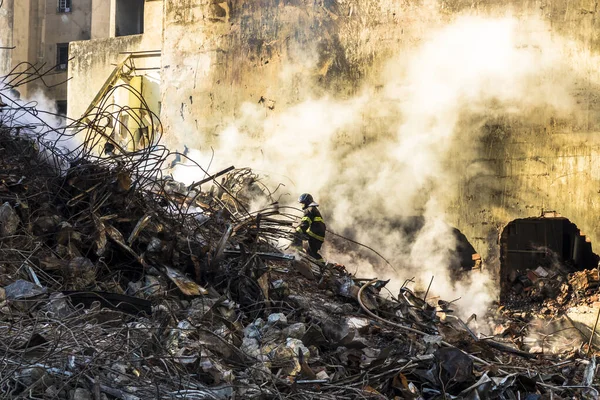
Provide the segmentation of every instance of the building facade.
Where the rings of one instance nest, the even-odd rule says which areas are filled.
[[[55,103],[58,112],[66,115],[67,107],[67,84],[69,57],[68,47],[70,42],[91,39],[92,7],[92,0],[8,0],[3,3],[1,14],[5,16],[7,24],[11,29],[3,30],[10,38],[12,49],[4,51],[4,71],[13,69],[17,72],[36,69],[43,75],[43,79],[34,81],[19,88],[21,96],[26,98],[36,91],[40,91],[51,101]],[[10,42],[5,38],[2,42]]]
[[[10,71],[11,63],[11,53],[13,45],[13,0],[6,0],[0,9],[0,26],[5,28],[0,29],[0,76],[4,76]]]

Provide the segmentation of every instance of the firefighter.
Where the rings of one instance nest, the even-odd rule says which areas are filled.
[[[302,204],[303,216],[299,225],[296,229],[297,233],[302,236],[297,241],[304,239],[308,241],[308,248],[307,253],[318,261],[324,263],[324,260],[319,252],[324,241],[326,226],[322,217],[318,209],[318,205],[310,194],[304,193],[299,197],[298,202]]]

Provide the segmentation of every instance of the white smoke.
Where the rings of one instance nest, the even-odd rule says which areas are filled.
[[[416,277],[418,282],[426,285],[435,276],[431,292],[447,300],[463,297],[463,314],[482,313],[496,294],[486,273],[473,275],[465,282],[453,282],[448,270],[456,243],[451,227],[444,219],[449,202],[456,197],[457,182],[465,176],[483,172],[479,170],[468,170],[460,164],[460,152],[479,151],[482,126],[489,117],[509,116],[537,123],[552,115],[565,115],[572,111],[574,102],[570,94],[573,78],[591,66],[590,58],[565,39],[550,35],[548,27],[541,21],[522,21],[509,17],[497,18],[462,16],[428,35],[419,46],[388,61],[381,79],[384,88],[365,86],[357,96],[344,100],[331,97],[309,98],[283,110],[272,111],[259,104],[244,104],[237,119],[218,135],[211,172],[227,167],[229,163],[267,173],[274,183],[283,182],[291,194],[290,203],[300,193],[310,191],[319,202],[330,228],[337,232],[349,232],[355,239],[381,251],[398,269],[394,271],[356,253],[336,254],[335,249],[325,246],[326,259],[342,263],[362,276],[394,279],[389,285],[395,292],[406,278]],[[394,223],[414,214],[424,216],[424,224],[415,237],[409,237]],[[204,173],[191,167],[179,167],[174,177],[187,183],[200,179]],[[189,154],[205,168],[213,157],[209,149],[196,149]],[[589,61],[576,66],[568,61],[576,57]]]
[[[65,172],[68,167],[66,155],[70,154],[70,158],[76,158],[77,154],[72,154],[80,145],[80,141],[70,134],[65,126],[65,119],[58,116],[55,104],[40,90],[35,90],[25,98],[20,98],[14,90],[4,85],[0,85],[0,99],[5,106],[0,109],[0,125],[5,125],[11,128],[13,133],[18,133],[33,140],[38,144],[41,157],[45,160],[60,173]]]

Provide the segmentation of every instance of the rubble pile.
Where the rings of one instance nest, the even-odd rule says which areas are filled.
[[[521,274],[516,274],[511,281],[512,285],[504,299],[504,303],[512,309],[527,309],[535,313],[550,316],[557,316],[563,313],[566,309],[583,305],[592,306],[600,306],[598,292],[600,285],[600,276],[597,268],[571,272],[567,269],[558,265],[553,268],[546,268],[539,266],[535,269],[528,270]]]
[[[320,265],[304,254],[287,255],[276,245],[280,239],[289,238],[293,217],[275,202],[258,212],[248,212],[248,201],[257,197],[273,198],[250,170],[230,168],[187,187],[153,172],[165,159],[154,149],[99,158],[87,153],[75,159],[59,159],[66,168],[51,168],[36,141],[18,136],[9,121],[0,119],[0,332],[0,390],[3,398],[86,399],[360,399],[484,399],[599,398],[594,385],[596,358],[587,359],[585,348],[562,355],[537,355],[500,333],[497,338],[475,334],[470,327],[477,318],[464,321],[457,317],[452,303],[439,300],[435,304],[410,289],[408,280],[398,293],[387,292],[387,281],[351,275],[339,264]]]

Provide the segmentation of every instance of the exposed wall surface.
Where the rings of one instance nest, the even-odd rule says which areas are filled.
[[[297,103],[305,94],[304,86],[316,84],[323,94],[327,92],[339,96],[354,92],[372,69],[379,67],[372,62],[375,56],[385,58],[396,46],[397,41],[403,41],[405,27],[394,22],[403,18],[410,18],[411,9],[404,9],[393,1],[363,0],[348,8],[332,1],[322,2],[266,0],[248,1],[166,0],[163,51],[164,102],[179,105],[163,112],[166,125],[184,122],[189,128],[211,134],[219,131],[244,101],[258,102],[261,97],[276,100],[278,108]],[[295,73],[284,76],[288,64],[305,65],[304,80],[298,79]]]
[[[0,75],[5,75],[10,71],[11,63],[11,50],[6,48],[13,46],[13,0],[9,0],[4,2],[0,8]],[[2,49],[3,47],[7,49]]]
[[[547,110],[541,110],[538,123],[527,123],[507,117],[489,119],[482,129],[483,136],[477,153],[454,159],[454,168],[460,163],[468,169],[486,171],[460,181],[457,198],[447,205],[451,219],[485,257],[488,264],[496,273],[499,266],[499,236],[504,226],[514,219],[541,216],[543,212],[555,211],[570,219],[592,243],[593,249],[598,253],[600,249],[600,105],[598,98],[600,91],[596,84],[598,77],[598,59],[579,59],[575,56],[570,63],[590,63],[588,73],[583,76],[551,76],[557,81],[574,79],[569,94],[577,101],[572,114],[578,117],[557,117]],[[594,57],[600,55],[600,23],[596,17],[597,1],[575,2],[556,0],[548,2],[513,2],[513,13],[522,20],[534,16],[548,22],[553,32],[563,36]],[[449,8],[459,8],[470,2],[449,2]],[[485,2],[488,8],[507,4],[502,1]]]
[[[114,0],[92,0],[92,8],[91,31],[91,39],[99,39],[114,36],[114,22],[111,30],[111,20],[112,10],[114,10]]]
[[[560,0],[538,1],[406,1],[384,0],[334,1],[271,0],[251,1],[165,0],[162,82],[162,120],[166,131],[191,132],[189,144],[211,144],[229,123],[240,115],[242,104],[267,100],[274,115],[310,96],[331,96],[342,99],[356,94],[366,84],[376,88],[385,86],[385,62],[392,56],[399,56],[417,47],[432,29],[464,12],[476,15],[512,15],[521,20],[533,17],[549,23],[541,28],[562,36],[593,54],[600,54],[600,23],[597,17],[597,2]],[[443,201],[449,220],[463,232],[492,268],[498,267],[499,237],[502,227],[513,219],[540,215],[545,210],[555,210],[571,220],[595,243],[600,246],[600,104],[600,89],[591,84],[599,76],[581,76],[571,92],[577,103],[576,118],[558,120],[550,113],[541,112],[538,122],[524,123],[517,119],[490,117],[481,127],[480,142],[462,147],[459,137],[453,156],[444,162],[462,178],[456,185],[456,193]],[[373,129],[386,121],[382,118],[373,122]],[[301,70],[289,71],[290,64]],[[171,138],[173,145],[180,145],[177,139]]]
[[[307,72],[324,93],[342,96],[355,92],[366,81],[378,83],[382,61],[418,45],[426,35],[427,31],[452,18],[454,14],[467,10],[474,14],[483,14],[498,9],[523,18],[534,16],[550,21],[553,30],[576,40],[595,51],[600,49],[600,23],[595,16],[595,2],[586,0],[575,2],[564,0],[522,2],[501,0],[474,2],[470,0],[416,1],[369,0],[312,2],[299,0],[226,1],[190,0],[182,1],[166,0],[163,53],[164,69],[171,77],[165,88],[165,101],[189,100],[190,95],[199,97],[193,106],[184,102],[184,116],[189,114],[195,126],[194,114],[203,114],[198,126],[216,130],[245,101],[259,100],[261,95],[276,98],[278,105],[292,104],[298,100],[304,82],[283,82],[282,68],[289,64],[306,62]],[[164,119],[175,117],[166,113]]]
[[[39,29],[38,24],[34,22],[37,15],[37,6],[33,5],[31,0],[17,1],[13,1],[14,12],[13,17],[13,31],[12,33],[14,50],[11,51],[11,69],[16,67],[23,62],[28,62],[33,64],[37,63],[37,59],[39,47],[37,39],[39,35]],[[28,96],[28,86],[20,86],[19,91],[21,96]],[[21,70],[28,68],[24,66]]]
[[[68,99],[68,117],[79,118],[102,87],[118,63],[125,57],[122,52],[139,50],[142,42],[142,34],[117,38],[110,38],[70,43],[69,51],[73,59],[69,66]]]
[[[593,249],[598,252],[600,244],[600,182],[599,168],[600,164],[600,134],[596,132],[567,132],[546,126],[538,126],[520,130],[513,130],[508,123],[505,127],[490,127],[485,142],[488,147],[488,155],[474,160],[466,160],[474,168],[484,165],[487,172],[460,183],[459,196],[448,207],[452,222],[466,235],[477,250],[486,257],[488,264],[498,267],[499,249],[499,235],[506,224],[514,219],[528,217],[540,217],[544,211],[555,211],[568,218],[592,241]]]

